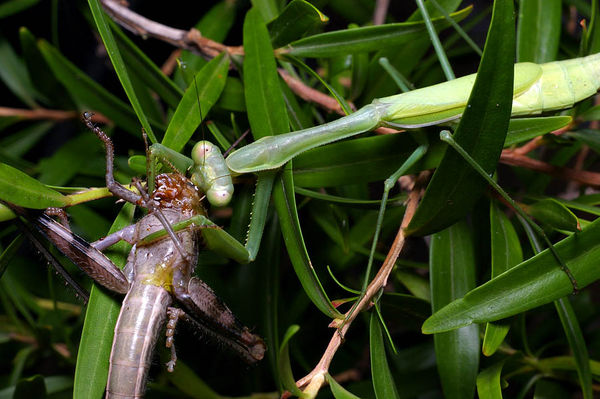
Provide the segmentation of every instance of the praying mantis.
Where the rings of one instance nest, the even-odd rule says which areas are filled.
[[[281,135],[264,137],[251,144],[234,151],[226,160],[228,168],[235,173],[249,173],[281,167],[285,163],[303,152],[322,145],[353,136],[383,126],[404,129],[412,129],[451,122],[459,119],[467,103],[476,75],[472,74],[451,81],[376,100],[352,114],[323,125]],[[585,57],[537,65],[532,63],[519,63],[515,65],[514,94],[512,108],[512,116],[533,115],[572,107],[575,103],[591,96],[597,92],[600,87],[600,53]]]

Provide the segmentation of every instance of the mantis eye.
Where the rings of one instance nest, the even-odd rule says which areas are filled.
[[[218,207],[227,205],[231,200],[232,196],[232,192],[230,190],[222,189],[209,189],[206,193],[207,198],[209,202],[213,205]]]
[[[191,155],[193,160],[195,164],[204,164],[208,158],[210,158],[212,153],[214,150],[214,144],[207,141],[200,141],[193,147]]]

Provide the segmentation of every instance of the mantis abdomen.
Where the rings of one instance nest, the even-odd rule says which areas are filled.
[[[548,63],[539,65],[541,70],[540,75],[533,85],[524,92],[514,98],[513,103],[512,115],[528,115],[568,108],[572,107],[575,103],[595,94],[600,87],[600,53],[585,57]]]

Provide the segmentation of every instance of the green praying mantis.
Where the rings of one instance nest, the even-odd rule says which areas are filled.
[[[410,129],[442,124],[459,119],[466,105],[477,74],[472,74],[454,80],[392,96],[378,99],[354,113],[329,123],[318,126],[280,135],[264,137],[251,144],[234,151],[226,160],[228,168],[234,173],[251,173],[280,167],[294,157],[307,150],[384,126],[393,128]],[[515,64],[512,115],[519,116],[539,114],[544,112],[570,108],[576,103],[595,94],[600,86],[600,54],[595,54],[586,57],[548,63],[540,65],[528,62]]]

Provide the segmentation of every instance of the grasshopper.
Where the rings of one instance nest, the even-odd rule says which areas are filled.
[[[73,234],[65,227],[44,214],[35,219],[35,224],[52,243],[91,277],[106,288],[121,294],[126,294],[115,329],[106,394],[106,398],[138,398],[143,396],[155,345],[166,321],[166,344],[171,350],[171,358],[167,365],[168,371],[173,371],[177,359],[173,337],[178,320],[182,319],[191,324],[205,336],[210,337],[229,348],[250,365],[263,359],[266,348],[264,341],[239,322],[231,311],[202,280],[192,277],[199,248],[204,242],[215,250],[226,256],[237,257],[226,250],[227,246],[217,244],[223,240],[227,243],[235,240],[207,219],[201,201],[203,194],[192,181],[179,173],[163,173],[155,176],[153,193],[148,193],[139,181],[134,182],[138,192],[131,191],[115,181],[113,173],[113,144],[109,137],[91,122],[90,114],[85,113],[84,122],[104,143],[106,150],[106,183],[109,190],[116,197],[147,209],[149,213],[136,223],[91,244]],[[100,252],[121,240],[125,240],[133,245],[123,272]],[[205,186],[212,193],[209,197],[221,202],[226,195],[218,179],[216,184]],[[195,154],[210,152],[213,148],[202,142]],[[171,227],[184,220],[188,227],[191,219],[196,223],[189,228]],[[201,167],[211,170],[211,157],[207,156]],[[17,213],[26,214],[24,210],[12,207]],[[172,306],[175,299],[182,308]],[[193,176],[194,180],[199,181],[199,176]]]

